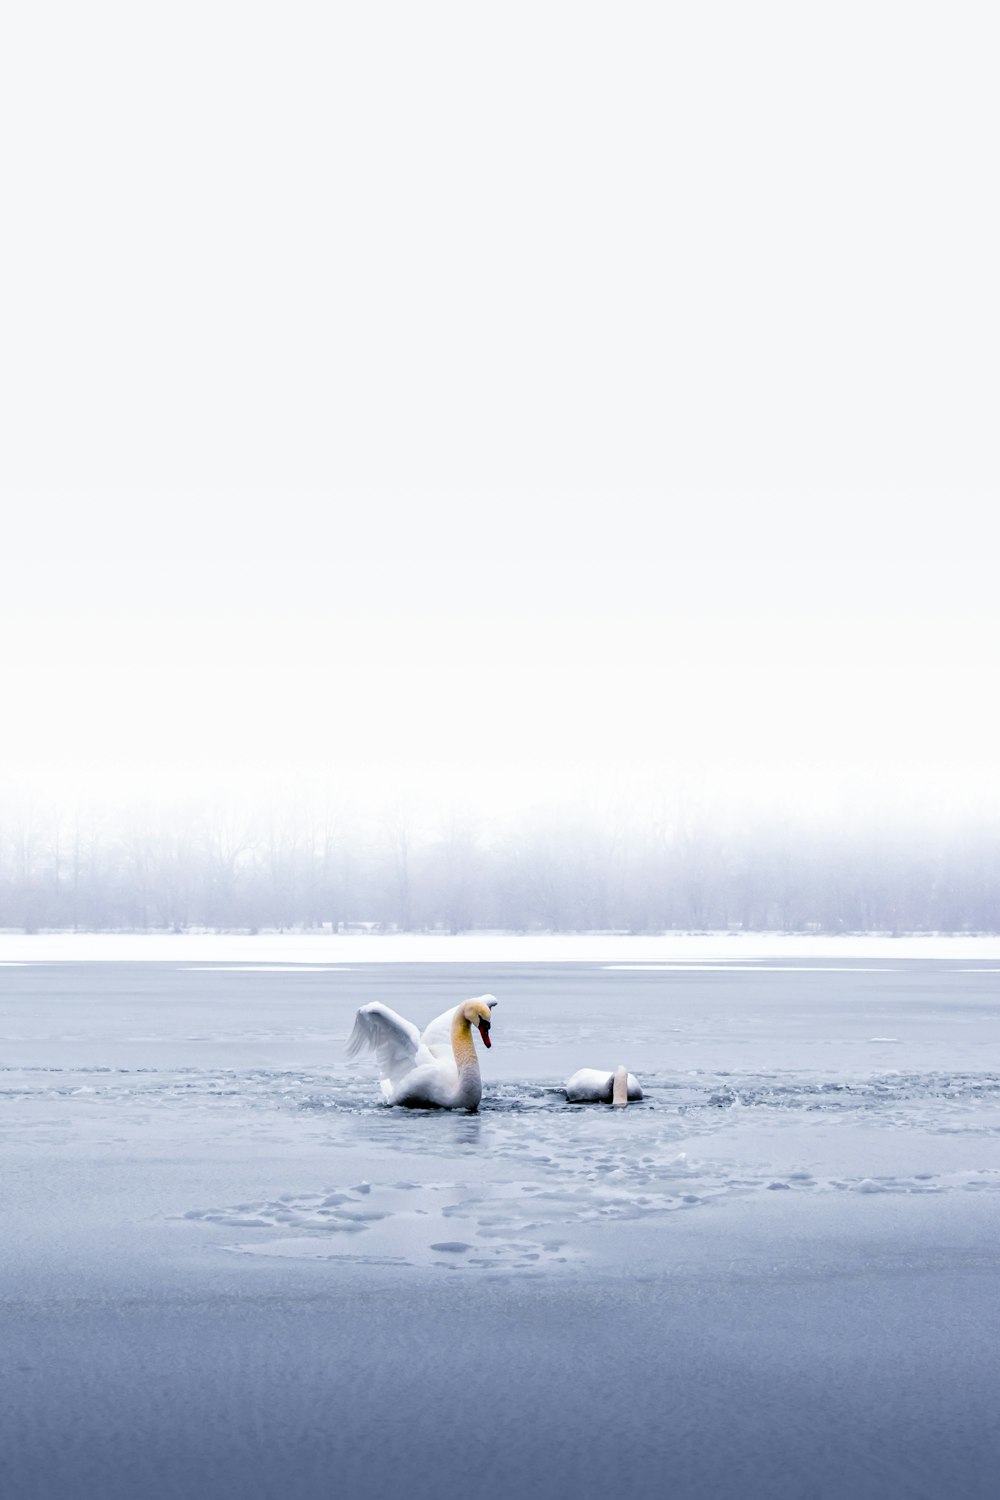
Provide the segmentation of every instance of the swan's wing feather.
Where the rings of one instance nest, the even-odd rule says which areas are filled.
[[[420,1064],[405,1077],[398,1089],[393,1091],[391,1098],[392,1104],[414,1107],[449,1107],[454,1103],[459,1084],[458,1070],[453,1059],[448,1060],[435,1057],[428,1062]],[[426,1053],[422,1052],[421,1057],[427,1057]]]
[[[458,1007],[453,1007],[432,1020],[425,1028],[420,1038],[421,1044],[435,1057],[452,1057],[451,1028],[455,1012]]]
[[[347,1054],[353,1057],[367,1047],[374,1051],[380,1077],[395,1084],[414,1068],[420,1046],[420,1036],[416,1026],[382,1003],[372,1002],[358,1009],[354,1026],[347,1044]]]
[[[601,1070],[583,1068],[579,1070],[568,1079],[565,1085],[565,1092],[568,1101],[574,1103],[610,1103],[613,1099],[615,1073]],[[630,1101],[637,1101],[643,1099],[643,1092],[635,1075],[627,1072],[627,1096]]]
[[[443,1057],[452,1058],[453,1054],[451,1038],[451,1029],[455,1012],[460,1006],[453,1006],[430,1022],[425,1028],[420,1038],[421,1042],[434,1057]],[[491,994],[478,997],[485,1001],[491,1010],[499,1003]],[[461,1004],[469,1003],[464,1000]]]
[[[583,1068],[574,1073],[564,1086],[568,1102],[612,1102],[613,1074],[599,1070]]]

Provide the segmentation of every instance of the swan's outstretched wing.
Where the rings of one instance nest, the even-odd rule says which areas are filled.
[[[420,1036],[420,1042],[434,1057],[451,1059],[453,1055],[451,1036],[451,1029],[455,1012],[459,1007],[453,1006],[430,1022]],[[491,1010],[499,1003],[492,995],[476,997],[486,1002]],[[470,1003],[464,1000],[462,1004]]]
[[[416,1064],[420,1040],[419,1032],[414,1025],[380,1002],[372,1002],[360,1008],[357,1013],[354,1027],[347,1043],[347,1054],[354,1057],[367,1046],[375,1052],[380,1078],[394,1084],[412,1070]]]

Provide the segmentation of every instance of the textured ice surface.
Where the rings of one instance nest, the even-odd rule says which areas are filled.
[[[665,971],[584,965],[256,967],[92,963],[10,966],[0,977],[0,1151],[4,1165],[3,1398],[10,1427],[0,1455],[4,1491],[23,1497],[311,1496],[322,1492],[452,1497],[467,1493],[466,1445],[477,1494],[602,1495],[619,1483],[623,1453],[631,1486],[698,1496],[993,1495],[998,1454],[991,1406],[1000,1368],[994,1294],[1000,1209],[1000,990],[995,972],[960,961]],[[342,1049],[356,1006],[378,997],[421,1024],[451,1002],[490,989],[499,999],[479,1115],[387,1110],[368,1059],[346,1065]],[[622,1111],[566,1105],[558,1086],[571,1071],[621,1058],[641,1079],[645,1100]],[[423,1442],[439,1455],[434,1467],[413,1466]]]

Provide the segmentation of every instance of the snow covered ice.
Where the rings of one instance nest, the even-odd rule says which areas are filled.
[[[688,1496],[984,1496],[995,1493],[996,1285],[1000,1204],[1000,993],[994,953],[940,943],[933,953],[812,951],[776,939],[748,948],[706,937],[697,950],[595,949],[585,961],[516,960],[502,943],[452,962],[358,962],[357,947],[225,941],[150,962],[79,961],[18,941],[0,973],[0,1147],[4,1157],[3,1436],[0,1481],[19,1500],[86,1497],[408,1495],[604,1495],[613,1485]],[[497,995],[492,1051],[481,1055],[484,1098],[478,1115],[387,1109],[370,1059],[346,1061],[343,1048],[358,1006],[377,998],[422,1024],[449,1005],[485,991]],[[579,1066],[626,1057],[645,1094],[626,1110],[567,1105],[561,1083]]]

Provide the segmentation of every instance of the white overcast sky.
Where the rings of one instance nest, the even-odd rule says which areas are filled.
[[[831,805],[852,794],[940,806],[994,798],[998,759],[998,116],[1000,13],[993,4],[545,3],[51,5],[11,6],[0,35],[2,153],[2,710],[0,760],[8,787],[118,797],[236,786],[250,793],[315,782],[464,799],[485,809],[600,787],[681,783]]]

